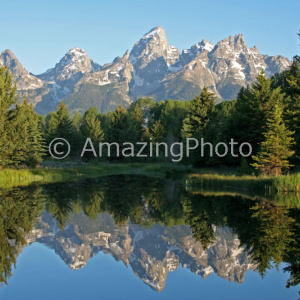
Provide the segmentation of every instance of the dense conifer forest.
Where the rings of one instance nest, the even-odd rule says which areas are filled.
[[[234,166],[241,166],[250,173],[257,172],[264,175],[278,175],[299,165],[300,153],[300,58],[296,55],[288,70],[287,70],[268,79],[263,71],[250,86],[241,88],[237,99],[218,103],[214,94],[209,91],[209,87],[204,87],[200,95],[189,101],[178,101],[168,100],[155,102],[150,98],[142,98],[133,103],[126,109],[121,106],[108,114],[100,114],[95,107],[91,107],[82,116],[78,111],[73,117],[62,101],[58,106],[57,110],[44,117],[36,114],[32,106],[27,99],[20,100],[16,95],[16,89],[12,81],[12,75],[6,67],[0,67],[0,167],[25,167],[35,168],[45,159],[50,159],[48,145],[55,138],[65,138],[70,144],[72,149],[68,160],[80,160],[92,162],[103,161],[122,162],[166,162],[172,160],[164,155],[157,157],[119,157],[115,151],[108,157],[105,153],[100,157],[95,157],[92,151],[80,158],[80,153],[87,138],[91,139],[97,153],[99,142],[117,143],[122,144],[128,142],[166,143],[168,145],[177,142],[185,143],[186,138],[194,137],[199,141],[202,139],[215,145],[220,142],[227,143],[232,139],[241,144],[247,142],[252,145],[253,151],[250,157],[246,157],[228,155],[220,157],[206,153],[203,157],[196,148],[189,157],[184,157],[180,163],[197,167]]]

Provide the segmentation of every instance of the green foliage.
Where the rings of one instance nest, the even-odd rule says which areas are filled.
[[[237,174],[216,174],[217,170],[212,171],[203,171],[203,173],[192,173],[187,176],[186,183],[189,190],[200,190],[198,189],[216,190],[220,189],[225,190],[230,187],[232,190],[237,191],[242,190],[248,193],[251,192],[255,194],[259,194],[272,196],[276,195],[284,197],[285,194],[291,192],[291,195],[295,195],[292,193],[300,191],[300,174],[294,174],[280,175],[275,177],[273,176],[264,176],[258,177],[247,175],[240,176],[241,173]],[[234,169],[240,172],[242,170]]]
[[[87,138],[90,138],[93,143],[95,145],[100,142],[104,139],[104,133],[101,127],[100,121],[93,116],[87,120],[85,117],[81,128],[82,135]]]
[[[16,120],[16,124],[13,132],[14,148],[12,154],[13,160],[15,165],[20,165],[24,164],[31,168],[35,167],[42,162],[42,157],[45,151],[44,140],[42,136],[42,132],[41,125],[39,121],[38,117],[34,111],[32,105],[28,105],[27,101],[25,99],[21,105],[17,104],[16,108],[13,112]]]
[[[258,272],[264,277],[266,270],[271,268],[271,261],[273,261],[278,269],[278,267],[283,260],[285,254],[289,248],[289,245],[292,241],[292,224],[296,221],[288,216],[288,211],[286,208],[280,207],[269,201],[264,201],[258,202],[251,209],[255,211],[251,217],[260,225],[256,229],[257,233],[252,245],[248,243],[247,248],[250,249],[250,254],[254,263],[258,265]]]
[[[10,108],[17,103],[17,99],[15,94],[16,92],[16,86],[12,86],[12,74],[8,70],[8,68],[0,67],[0,137],[1,135],[0,144],[0,166],[10,165],[13,161],[11,148],[13,148],[13,142],[11,138],[11,133],[14,128],[14,120],[11,119],[10,112]]]
[[[145,121],[144,114],[140,106],[136,105],[132,111],[129,111],[130,116],[131,120],[131,126],[132,126],[136,136],[135,137],[136,141],[142,141],[143,136],[145,132]]]
[[[74,129],[75,127],[76,132],[78,132],[81,124],[82,122],[82,116],[80,112],[76,112],[73,118],[72,122]]]
[[[294,162],[299,162],[300,156],[300,56],[295,56],[291,65],[288,69],[280,74],[276,74],[274,77],[274,87],[281,87],[282,91],[288,96],[285,101],[287,107],[284,113],[284,118],[286,123],[291,130],[295,132],[294,135],[295,143],[293,148],[295,151],[295,155]]]
[[[149,120],[148,127],[150,127],[157,121],[161,122],[166,131],[166,137],[169,137],[177,141],[180,140],[180,131],[182,127],[182,122],[186,117],[190,103],[188,102],[176,101],[170,100],[162,101],[153,106],[150,111],[150,115]]]
[[[82,146],[85,142],[87,138],[90,138],[96,151],[96,155],[100,152],[98,151],[99,147],[98,146],[100,142],[104,140],[104,132],[101,126],[101,123],[98,117],[97,118],[98,113],[96,108],[94,107],[95,108],[90,108],[85,114],[83,118],[82,123],[80,127],[80,131],[81,135],[78,135],[79,141],[81,137],[83,142],[77,143]],[[89,152],[84,154],[84,158],[82,159],[88,159],[95,158],[93,153]]]
[[[215,110],[215,104],[216,98],[214,94],[208,91],[208,87],[204,87],[200,95],[191,101],[189,109],[187,116],[183,121],[183,125],[181,131],[181,135],[185,144],[184,149],[186,149],[185,138],[196,138],[200,146],[200,144],[201,138],[205,138],[206,133],[210,133],[212,128],[211,124],[213,119],[216,117]],[[201,166],[208,161],[208,153],[206,152],[202,158],[201,150],[199,146],[197,149],[193,151],[191,155],[182,161],[186,164],[192,164],[196,166]]]
[[[155,102],[150,98],[143,98],[131,103],[127,110],[118,104],[129,105],[122,102],[116,92],[106,86],[94,87],[88,84],[80,87],[79,92],[88,98],[83,109],[84,117],[77,111],[73,119],[62,101],[56,111],[49,113],[45,120],[34,114],[32,108],[25,102],[19,105],[15,94],[17,89],[12,86],[12,77],[6,68],[0,68],[0,166],[16,166],[25,165],[31,167],[35,167],[41,162],[44,149],[43,138],[47,141],[46,146],[55,138],[64,138],[71,144],[71,156],[80,159],[80,154],[87,136],[91,139],[95,147],[100,142],[118,143],[120,147],[120,156],[122,156],[122,144],[128,142],[165,142],[169,148],[174,142],[183,142],[183,149],[186,150],[186,138],[194,137],[200,142],[201,138],[215,146],[221,142],[228,145],[232,138],[239,145],[245,142],[250,143],[253,149],[251,157],[241,160],[237,146],[235,150],[238,157],[231,156],[230,151],[226,156],[221,158],[216,155],[210,156],[209,146],[205,147],[204,158],[200,148],[191,151],[190,155],[187,159],[184,152],[182,163],[186,165],[193,165],[197,167],[216,166],[245,166],[258,162],[259,153],[267,152],[261,148],[273,138],[273,144],[281,139],[290,152],[281,151],[277,156],[284,164],[274,174],[286,169],[292,164],[296,166],[299,162],[300,150],[300,76],[299,57],[296,56],[289,69],[268,79],[263,71],[251,85],[240,89],[237,100],[226,101],[216,105],[216,98],[214,94],[209,92],[207,87],[203,88],[200,95],[189,101],[174,101],[170,99],[165,101]],[[144,161],[150,162],[157,161],[171,161],[171,153],[167,157],[137,158],[136,157],[118,158],[125,162]],[[271,112],[277,103],[281,111],[282,121],[277,129],[269,128],[274,117]],[[116,153],[108,159],[104,148],[101,160],[113,160],[117,158]],[[78,100],[68,97],[65,102],[71,107]],[[117,109],[106,114],[99,114],[98,109],[109,111],[112,107]],[[95,157],[91,152],[81,160]],[[284,126],[290,130],[284,139]],[[290,143],[288,138],[293,138],[296,143]],[[140,149],[134,147],[134,155]],[[251,172],[251,168],[247,168],[247,173]],[[129,148],[127,154],[133,153]],[[41,129],[45,135],[42,138]],[[294,156],[289,155],[294,151]]]
[[[202,205],[198,205],[194,202],[190,201],[186,201],[185,204],[184,208],[185,214],[185,222],[190,225],[191,228],[193,233],[193,237],[194,237],[196,241],[200,241],[204,250],[207,250],[210,245],[215,241],[216,235],[213,229],[209,219],[207,212],[199,210],[198,206]]]
[[[125,110],[122,106],[118,106],[120,107],[114,111],[110,116],[109,125],[109,133],[110,133],[108,137],[109,142],[116,142],[122,144],[122,143],[131,141],[135,136],[136,133],[134,131],[134,125],[132,124],[130,116],[126,109]]]
[[[129,112],[133,112],[136,108],[137,107],[141,110],[142,114],[143,124],[146,125],[147,121],[151,123],[151,119],[153,114],[153,111],[157,105],[157,103],[152,100],[154,99],[150,98],[140,98],[134,102],[133,101],[128,109]]]
[[[216,234],[232,232],[237,236],[251,263],[256,265],[260,273],[263,277],[274,261],[277,267],[281,262],[287,263],[285,270],[291,274],[287,284],[291,286],[299,283],[299,215],[298,210],[286,208],[264,198],[258,197],[244,197],[233,195],[197,192],[186,188],[176,181],[148,177],[138,174],[132,176],[122,175],[101,177],[94,179],[84,179],[77,182],[74,189],[74,182],[69,182],[26,188],[0,189],[0,235],[1,239],[0,256],[0,281],[5,283],[11,275],[11,269],[16,260],[16,256],[21,246],[25,244],[25,233],[30,232],[34,225],[40,212],[45,208],[53,216],[62,231],[69,221],[72,225],[77,218],[74,213],[78,214],[81,224],[77,224],[80,232],[89,233],[102,231],[109,232],[116,230],[116,225],[121,227],[128,222],[150,227],[158,223],[165,225],[161,229],[170,241],[176,241],[177,245],[186,245],[186,237],[193,235],[195,241],[200,241],[202,248],[207,250],[215,241]],[[113,217],[114,223],[110,221],[99,224],[108,214]],[[84,214],[90,218],[97,221],[93,223],[86,218]],[[107,228],[108,223],[111,228]],[[157,226],[155,230],[160,230]]]
[[[28,105],[27,101],[25,98],[22,104],[18,104],[18,100],[15,95],[17,87],[12,85],[12,75],[7,68],[0,67],[0,137],[0,167],[12,165],[17,166],[22,165],[26,165],[30,167],[36,167],[42,160],[42,156],[44,152],[44,142],[42,136],[42,132],[40,120],[34,111],[32,105]]]
[[[20,188],[6,189],[0,189],[0,285],[4,283],[7,284],[7,279],[11,278],[11,268],[16,262],[16,258],[20,250],[20,248],[26,244],[25,233],[31,231],[35,223],[40,212],[43,211],[43,197],[41,193],[41,188],[30,187],[25,189]]]
[[[281,92],[281,88],[271,89],[272,80],[266,78],[263,72],[257,76],[257,80],[249,87],[245,88],[241,88],[238,97],[235,110],[227,124],[226,132],[228,137],[226,139],[234,138],[234,140],[240,144],[244,142],[249,142],[252,146],[254,156],[259,150],[259,145],[264,139],[264,133],[269,114],[269,113],[276,103],[283,104],[284,95]]]
[[[71,118],[70,113],[63,101],[61,101],[57,108],[57,110],[49,115],[46,120],[46,134],[47,142],[50,143],[53,139],[58,138],[63,138],[68,140],[68,141],[73,139],[74,129]]]
[[[213,117],[216,98],[214,94],[208,91],[208,87],[204,87],[200,95],[195,98],[196,99],[191,100],[191,103],[187,117],[184,119],[182,131],[182,136],[186,138],[193,137],[199,132],[204,132],[212,118]]]
[[[281,174],[283,169],[286,170],[291,166],[289,163],[288,158],[292,156],[295,152],[290,150],[293,143],[293,138],[290,136],[294,133],[287,129],[282,119],[282,109],[277,102],[271,111],[266,125],[266,130],[264,134],[265,139],[260,145],[260,150],[256,156],[252,156],[255,162],[251,165],[256,168],[264,175],[277,175]]]
[[[143,129],[140,117],[141,116],[139,108],[135,109],[134,112],[130,113],[125,109],[121,106],[109,115],[108,128],[108,132],[106,135],[106,141],[110,143],[117,143],[120,145],[119,152],[119,157],[117,157],[117,152],[115,147],[111,156],[111,159],[124,160],[122,153],[123,149],[128,148],[127,145],[123,146],[123,143],[134,143],[141,140],[141,136],[143,135]],[[133,158],[134,152],[129,150],[126,154]]]
[[[71,154],[78,154],[76,150],[77,150],[77,146],[78,140],[76,140],[76,129],[74,128],[70,113],[63,101],[61,101],[57,108],[57,110],[47,115],[46,119],[45,130],[45,134],[47,146],[56,138],[62,138],[68,141],[71,146]]]
[[[164,141],[166,136],[166,132],[164,128],[164,127],[160,121],[156,121],[150,129],[150,136],[154,142],[162,142]]]

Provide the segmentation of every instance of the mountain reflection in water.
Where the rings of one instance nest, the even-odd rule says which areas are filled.
[[[300,217],[298,208],[290,208],[259,196],[254,197],[223,193],[190,190],[183,187],[180,181],[129,175],[118,175],[74,182],[5,189],[0,189],[0,281],[8,285],[16,259],[24,246],[33,242],[37,242],[53,249],[72,270],[83,268],[91,257],[100,252],[112,255],[116,261],[122,261],[126,266],[130,265],[134,274],[159,293],[164,289],[168,273],[177,269],[180,265],[205,278],[213,273],[227,280],[242,283],[247,270],[254,270],[264,276],[273,265],[278,266],[284,261],[288,266],[284,269],[291,274],[286,287],[299,285],[300,275]]]

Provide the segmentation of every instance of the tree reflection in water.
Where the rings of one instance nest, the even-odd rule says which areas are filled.
[[[1,189],[0,212],[0,283],[6,283],[11,276],[12,267],[16,261],[16,257],[26,243],[26,234],[30,232],[37,223],[40,214],[44,209],[53,216],[62,232],[74,214],[79,214],[81,210],[92,220],[96,220],[99,214],[107,212],[113,217],[114,221],[120,228],[125,224],[137,224],[145,228],[151,228],[155,223],[171,228],[168,233],[171,239],[173,226],[189,225],[195,241],[199,241],[203,249],[208,249],[217,239],[215,227],[227,227],[231,229],[232,233],[237,235],[241,245],[244,245],[252,262],[263,277],[272,266],[273,262],[277,268],[283,261],[289,265],[283,270],[290,273],[290,277],[287,283],[287,287],[296,285],[300,283],[300,261],[299,210],[295,208],[289,208],[262,197],[244,197],[232,194],[198,191],[188,191],[181,184],[180,180],[165,180],[143,176],[123,175],[118,175],[92,179],[85,179],[78,182],[73,182],[6,189]]]

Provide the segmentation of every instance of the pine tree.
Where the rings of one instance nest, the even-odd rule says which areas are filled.
[[[29,150],[28,159],[26,163],[29,167],[35,167],[40,163],[42,162],[42,158],[46,153],[45,141],[43,137],[42,125],[40,121],[39,117],[35,112],[31,103],[27,108],[28,112],[29,124],[28,130],[29,128]]]
[[[28,105],[27,99],[24,99],[21,105],[17,104],[16,109],[13,110],[15,120],[15,124],[13,134],[14,148],[13,157],[15,166],[16,165],[24,164],[30,167],[35,167],[42,161],[42,157],[45,153],[45,149],[44,140],[42,136],[42,132],[41,123],[39,122],[39,118],[35,112],[34,112],[32,104]]]
[[[101,124],[99,120],[94,116],[90,116],[92,117],[83,120],[83,123],[80,129],[84,141],[88,138],[90,138],[93,144],[95,149],[98,149],[99,142],[103,141],[104,137],[104,133],[101,127]],[[87,158],[94,158],[94,154],[90,153],[86,153],[84,156]]]
[[[190,101],[174,101],[170,99],[166,101],[162,101],[155,106],[152,110],[150,117],[151,121],[150,126],[157,121],[161,121],[161,122],[165,129],[168,143],[172,143],[175,141],[179,141],[181,137],[181,132],[183,121],[186,117],[188,113],[190,105]]]
[[[295,162],[300,160],[300,56],[295,56],[292,63],[288,69],[280,74],[274,75],[274,87],[281,87],[283,92],[287,95],[286,100],[287,108],[284,115],[285,120],[287,124],[291,130],[296,131],[294,136],[295,140],[294,150],[295,150],[296,161],[294,157]]]
[[[73,136],[74,129],[72,123],[71,116],[70,118],[70,113],[67,108],[64,104],[62,100],[57,109],[58,110],[50,114],[50,116],[46,125],[47,137],[48,141],[49,139],[51,140],[55,138],[61,137],[62,138],[66,138],[66,139],[72,136]]]
[[[100,142],[104,139],[104,133],[101,127],[101,124],[99,120],[93,116],[91,118],[87,119],[85,119],[81,127],[81,132],[85,139],[86,138],[90,138],[94,145]]]
[[[44,149],[43,141],[39,118],[33,110],[33,106],[28,104],[27,99],[24,99],[21,105],[18,103],[18,99],[15,95],[17,87],[12,85],[12,75],[5,66],[0,69],[0,137],[0,166],[11,165],[17,166],[24,165],[34,167],[41,162]]]
[[[56,111],[49,114],[46,119],[45,129],[46,141],[48,146],[54,138],[62,138],[67,140],[72,147],[70,148],[74,150],[76,142],[74,126],[73,127],[71,116],[70,118],[70,113],[63,101],[62,100],[58,106]],[[74,154],[74,151],[71,152]]]
[[[134,131],[135,127],[135,124],[133,124],[129,114],[128,111],[121,106],[118,107],[111,115],[109,123],[109,134],[108,138],[109,142],[117,142],[121,144],[125,142],[130,142],[134,141],[136,134]]]
[[[130,113],[131,121],[132,121],[132,125],[135,129],[134,130],[136,134],[135,139],[137,141],[141,141],[145,131],[144,126],[145,128],[145,123],[143,111],[141,110],[140,106],[136,105]]]
[[[16,90],[16,85],[13,85],[12,80],[12,74],[7,67],[0,67],[0,138],[0,168],[6,165],[11,164],[13,160],[12,149],[15,147],[11,138],[12,129],[14,128],[13,121],[10,115],[10,108],[17,103]]]
[[[137,141],[136,124],[126,109],[125,109],[120,105],[116,110],[109,115],[108,130],[106,135],[108,143],[112,143],[117,142],[120,146],[120,153],[122,153],[122,148],[123,150],[122,143],[129,142],[134,143]],[[111,158],[116,157],[112,152]],[[120,159],[123,159],[121,154],[120,155]]]
[[[250,143],[253,149],[252,154],[255,155],[258,153],[260,147],[260,143],[264,141],[264,134],[269,114],[269,113],[273,108],[275,104],[284,105],[285,97],[280,87],[274,88],[272,85],[273,78],[266,78],[265,73],[262,71],[257,77],[255,82],[250,86],[241,89],[238,95],[234,112],[226,125],[226,133],[223,138],[225,140],[229,142],[231,138],[240,144],[244,142]]]
[[[289,117],[288,123],[291,129],[295,131],[295,136],[294,134],[295,142],[295,151],[298,163],[300,159],[300,57],[295,57],[289,73],[287,79],[291,92],[291,103],[289,107],[288,114],[288,119]]]
[[[201,138],[204,138],[210,123],[214,119],[215,115],[215,104],[216,98],[214,94],[208,91],[208,87],[204,87],[200,95],[191,101],[191,105],[187,116],[183,122],[183,126],[181,132],[182,138],[184,138],[184,143],[186,143],[185,138],[193,138],[197,139],[200,145]],[[200,146],[191,153],[188,158],[185,154],[182,163],[187,165],[192,164],[197,166],[201,166],[206,162],[208,157],[208,153],[205,153],[205,157],[201,157]],[[186,146],[183,147],[186,149]],[[207,148],[204,149],[207,150]]]
[[[73,118],[72,123],[74,128],[76,132],[79,132],[79,129],[82,122],[82,116],[80,112],[76,112]]]
[[[160,121],[156,121],[150,129],[150,136],[154,142],[162,142],[164,141],[166,136],[166,132],[164,128],[164,127]]]
[[[208,87],[204,87],[200,95],[191,101],[191,104],[189,112],[186,118],[183,123],[182,136],[187,138],[190,137],[194,137],[197,131],[201,131],[205,130],[209,123],[213,115],[216,98],[214,94],[208,91]]]
[[[252,156],[255,162],[251,165],[259,170],[263,175],[277,175],[281,174],[283,169],[287,170],[291,166],[288,160],[294,153],[294,151],[290,150],[293,143],[293,138],[290,136],[294,133],[287,129],[283,121],[282,116],[283,111],[281,106],[277,103],[271,111],[268,118],[267,123],[266,130],[264,134],[264,141],[260,145],[260,150],[256,156]]]

